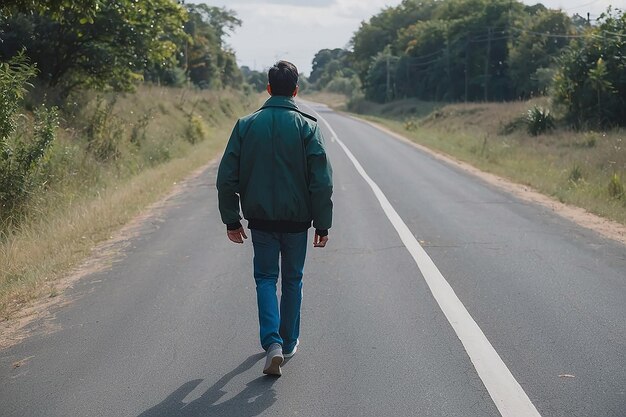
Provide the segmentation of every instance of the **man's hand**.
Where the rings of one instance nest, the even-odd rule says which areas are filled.
[[[243,240],[248,238],[245,232],[243,227],[240,228],[235,230],[227,230],[227,235],[230,241],[231,241],[235,243],[243,244]]]
[[[314,247],[318,247],[323,248],[325,247],[327,242],[328,242],[328,236],[324,236],[322,237],[315,233],[314,240]]]

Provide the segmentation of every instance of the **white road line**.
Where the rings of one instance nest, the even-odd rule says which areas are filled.
[[[356,169],[372,189],[386,215],[396,230],[405,246],[415,261],[435,299],[462,343],[477,372],[499,411],[503,417],[540,417],[539,413],[501,358],[467,310],[436,266],[393,207],[379,187],[369,176],[359,162],[344,143],[339,138],[327,121],[316,112],[317,116],[325,125],[332,134],[332,138],[337,142],[354,165]]]

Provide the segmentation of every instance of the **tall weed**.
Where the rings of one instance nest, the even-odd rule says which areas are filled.
[[[611,198],[617,199],[621,199],[624,195],[624,187],[621,180],[620,176],[616,173],[614,173],[609,182],[608,188],[608,192]]]
[[[196,144],[202,141],[209,136],[208,129],[205,123],[201,117],[193,114],[189,116],[187,129],[186,130],[186,137],[188,141],[192,144]]]
[[[124,131],[123,125],[117,120],[113,113],[116,101],[115,97],[109,101],[99,96],[96,104],[96,108],[89,123],[87,135],[88,143],[88,149],[99,161],[108,161],[118,159],[121,155],[120,145]]]
[[[6,224],[9,218],[16,214],[32,192],[44,181],[35,174],[45,154],[55,140],[58,123],[58,110],[54,107],[49,109],[43,106],[35,110],[35,122],[31,133],[27,128],[20,133],[16,132],[19,107],[26,93],[29,79],[33,77],[36,72],[23,55],[19,54],[10,61],[0,65],[0,222],[0,226]]]

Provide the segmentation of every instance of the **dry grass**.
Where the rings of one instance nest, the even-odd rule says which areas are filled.
[[[114,113],[117,121],[124,131],[124,137],[128,139],[137,126],[143,126],[140,134],[144,143],[131,147],[134,152],[123,164],[82,171],[79,164],[70,168],[80,173],[89,173],[96,178],[71,179],[59,184],[46,195],[33,203],[33,214],[9,231],[0,243],[0,318],[6,319],[33,300],[46,296],[57,296],[55,282],[88,256],[95,245],[105,240],[147,206],[168,193],[174,185],[199,167],[216,157],[223,148],[235,119],[258,104],[258,97],[246,98],[226,93],[197,92],[156,88],[144,88],[136,94],[118,97]],[[193,146],[185,137],[191,115],[196,115],[195,123],[202,123],[201,135],[207,136]],[[66,130],[59,140],[59,146],[74,146],[78,128]],[[159,147],[167,149],[167,159],[152,162],[149,155],[164,152]],[[140,120],[150,114],[148,123]],[[121,146],[130,146],[125,139]],[[81,125],[78,119],[74,125]]]

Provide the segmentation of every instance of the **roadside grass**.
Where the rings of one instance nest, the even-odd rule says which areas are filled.
[[[258,105],[260,97],[246,97],[237,92],[209,92],[153,87],[143,87],[133,94],[108,95],[104,98],[87,93],[76,106],[65,113],[65,128],[60,130],[46,168],[52,174],[53,182],[30,199],[27,212],[14,221],[5,220],[0,237],[0,320],[8,319],[32,300],[59,295],[54,283],[82,262],[95,245],[105,240],[150,204],[169,193],[174,185],[195,170],[218,156],[228,138],[235,119]],[[88,131],[93,130],[94,118],[103,100],[113,103],[101,128],[102,154],[94,151],[93,138],[85,139]]]
[[[415,142],[468,163],[480,169],[528,186],[561,202],[583,208],[590,212],[626,225],[626,197],[623,190],[626,179],[626,130],[619,129],[603,132],[579,132],[557,125],[555,130],[536,136],[528,135],[524,119],[527,111],[535,105],[549,107],[550,103],[544,97],[526,102],[455,104],[426,103],[415,100],[404,100],[383,105],[370,103],[348,103],[347,109],[358,116],[385,126]],[[309,97],[313,100],[321,97]]]

